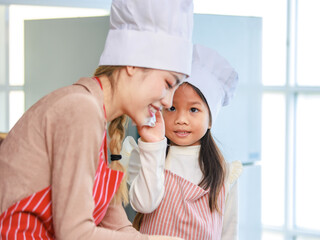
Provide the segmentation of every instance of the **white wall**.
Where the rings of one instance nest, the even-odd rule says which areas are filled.
[[[7,68],[7,50],[6,46],[7,26],[7,7],[3,6],[0,6],[0,85],[4,85],[6,83],[5,78],[6,80]]]
[[[51,6],[56,6],[75,7],[93,8],[110,9],[111,4],[112,0],[0,0],[0,4],[13,4],[30,5]]]
[[[6,103],[8,94],[6,90],[7,90],[7,86],[8,80],[7,76],[8,72],[8,64],[7,66],[8,61],[7,56],[8,58],[7,39],[7,7],[5,6],[1,6],[0,4],[0,131],[7,129],[7,120],[6,116],[8,116],[7,105]]]
[[[98,65],[100,55],[103,49],[109,23],[106,17],[91,17],[87,18],[53,19],[37,20],[31,20],[25,21],[25,82],[26,110],[39,99],[50,92],[58,88],[69,85],[77,81],[81,77],[93,76],[93,74]]]

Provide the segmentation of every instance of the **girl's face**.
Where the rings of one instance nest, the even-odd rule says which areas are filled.
[[[153,69],[134,68],[132,73],[133,73],[128,86],[129,90],[128,96],[124,96],[127,99],[125,108],[125,112],[139,127],[145,124],[149,118],[152,118],[156,112],[162,109],[162,107],[167,108],[172,105],[172,100],[174,92],[185,77],[185,75],[179,73],[161,70]]]
[[[163,111],[163,115],[165,123],[166,137],[169,138],[172,143],[176,145],[186,146],[199,145],[200,143],[200,139],[204,136],[206,132],[209,127],[209,111],[207,105],[190,85],[184,84],[177,89],[174,95],[172,107],[168,108]]]

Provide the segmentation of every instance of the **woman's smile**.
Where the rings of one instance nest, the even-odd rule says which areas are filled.
[[[151,104],[148,106],[148,108],[150,117],[154,117],[154,115],[157,114],[155,113],[161,109]]]

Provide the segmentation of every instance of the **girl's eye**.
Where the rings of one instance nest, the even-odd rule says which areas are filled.
[[[166,110],[170,111],[168,112],[172,112],[175,111],[175,107],[173,106],[172,106]]]
[[[193,113],[195,113],[199,111],[197,108],[192,108],[189,110]]]

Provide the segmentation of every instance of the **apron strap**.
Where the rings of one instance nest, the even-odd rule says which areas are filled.
[[[103,89],[102,84],[99,78],[98,77],[94,77],[94,78],[98,83],[101,89],[102,91]],[[105,119],[107,119],[105,105],[103,104],[104,113],[105,117]]]

